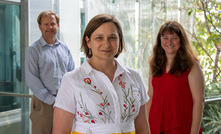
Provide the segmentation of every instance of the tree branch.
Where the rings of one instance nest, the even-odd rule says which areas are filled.
[[[202,0],[200,0],[202,5],[202,8],[204,15],[206,27],[207,30],[210,34],[211,35],[210,27],[209,26],[207,21],[208,21],[206,14],[206,10],[205,5],[206,5],[204,1]]]
[[[188,32],[190,36],[191,34],[191,38],[192,37],[196,40],[198,44],[206,54],[210,59],[214,62],[214,61],[210,55],[207,51],[203,46],[195,35],[195,34],[190,33],[187,29],[186,32],[187,30],[187,34]]]

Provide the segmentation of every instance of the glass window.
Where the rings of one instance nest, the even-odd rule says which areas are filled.
[[[82,39],[85,28],[85,13],[81,12],[81,37]]]
[[[0,26],[1,24],[0,31],[0,62],[3,64],[0,64],[0,91],[3,92],[19,93],[20,91],[21,72],[20,65],[20,27],[19,10],[19,6],[17,5],[3,4],[0,3]],[[0,112],[8,110],[11,110],[20,107],[20,102],[19,98],[16,99],[15,97],[7,96],[0,96]]]
[[[82,40],[81,40],[83,36],[85,28],[85,13],[83,12],[81,12],[81,35],[80,42],[82,42]],[[81,51],[80,58],[80,64],[83,64],[86,59],[86,58],[84,54],[82,49],[79,51]]]
[[[0,64],[0,90],[1,94],[0,95],[0,133],[9,134],[15,133],[18,134],[28,134],[30,129],[29,128],[29,108],[28,103],[29,105],[30,98],[22,97],[17,97],[20,96],[22,91],[26,90],[24,84],[24,80],[21,79],[23,75],[21,70],[25,58],[21,58],[24,53],[24,37],[21,38],[20,34],[22,30],[20,29],[21,25],[20,19],[22,13],[20,0],[8,1],[0,1]],[[23,41],[22,46],[20,45]],[[25,27],[23,23],[23,28]]]

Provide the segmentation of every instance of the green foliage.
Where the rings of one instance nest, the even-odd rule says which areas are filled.
[[[196,16],[195,35],[195,41],[193,41],[193,45],[194,45],[198,53],[198,57],[202,66],[206,85],[205,84],[206,90],[205,94],[207,99],[221,97],[221,72],[220,74],[221,66],[221,57],[216,62],[215,57],[220,57],[221,41],[221,0],[194,0],[194,4],[196,8],[195,11]],[[217,134],[221,133],[221,111],[220,109],[221,105],[221,101],[209,104],[205,104],[203,115],[204,114],[202,125],[204,134]],[[193,14],[191,9],[188,9],[188,13],[189,15]]]
[[[206,88],[206,97],[207,95],[206,99],[208,99],[216,97],[220,97],[221,91],[221,83],[212,83],[214,84],[207,85]]]
[[[221,67],[221,60],[217,60],[218,69],[214,71],[215,65],[215,57],[220,48],[221,42],[221,9],[220,11],[221,5],[221,1],[219,0],[195,0],[195,5],[197,5],[197,7],[195,11],[196,13],[196,23],[195,27],[196,33],[196,39],[193,43],[198,53],[200,61],[204,71],[205,78],[206,84],[211,84],[215,81],[220,82],[221,78],[219,74],[219,71]],[[215,80],[214,80],[212,76],[214,74],[216,75]],[[190,9],[188,9],[188,12],[193,11]]]
[[[212,104],[206,104],[204,110],[203,124],[204,124],[202,129],[204,130],[202,131],[206,133],[204,134],[220,134],[221,130],[221,111],[219,110],[221,106],[221,102],[216,102]]]
[[[194,11],[193,8],[188,8],[187,10],[189,17],[193,12]]]

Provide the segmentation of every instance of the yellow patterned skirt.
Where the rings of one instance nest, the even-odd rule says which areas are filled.
[[[112,134],[135,134],[135,131],[131,132],[121,133],[109,133]],[[82,134],[84,133],[80,133],[75,131],[73,132],[71,133],[73,134]]]

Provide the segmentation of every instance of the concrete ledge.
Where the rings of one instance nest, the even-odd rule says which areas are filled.
[[[3,126],[9,125],[15,123],[21,122],[21,109],[19,108],[20,109],[16,109],[3,112],[0,112],[0,127]]]

